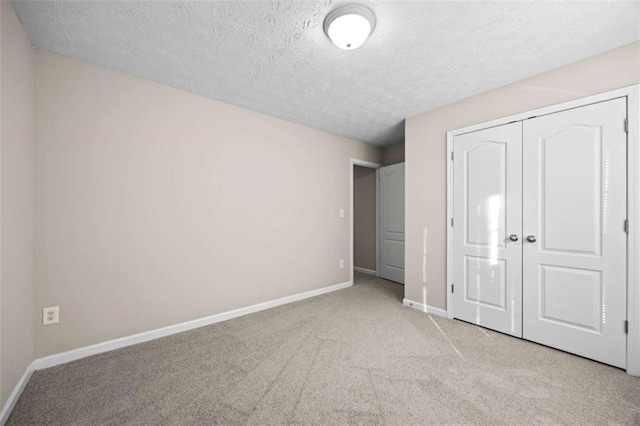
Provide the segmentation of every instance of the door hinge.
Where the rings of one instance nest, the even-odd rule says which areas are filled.
[[[624,325],[624,333],[627,334],[628,334],[629,326],[628,320],[625,320]]]
[[[629,220],[627,219],[625,219],[624,224],[624,229],[625,233],[629,234]]]
[[[625,118],[624,123],[624,125],[625,133],[629,133],[629,122],[628,118]]]
[[[450,226],[453,227],[454,225],[454,220],[452,217],[450,221]]]
[[[450,158],[451,156],[451,161],[455,160],[454,159],[454,153],[452,150],[451,154]]]
[[[451,287],[451,293],[454,293],[454,284],[452,284]]]

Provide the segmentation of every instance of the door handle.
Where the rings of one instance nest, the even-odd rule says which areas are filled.
[[[510,241],[515,242],[519,241],[518,240],[518,236],[515,234],[511,234],[509,237]]]
[[[526,236],[528,237],[526,238],[529,243],[535,243],[536,241],[536,237],[533,235],[528,235],[530,236]]]

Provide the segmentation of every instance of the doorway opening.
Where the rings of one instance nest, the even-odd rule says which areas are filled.
[[[353,270],[357,272],[373,275],[378,275],[377,266],[377,187],[376,168],[354,165],[352,170],[353,176]]]
[[[351,281],[354,282],[354,271],[378,276],[378,206],[378,170],[382,164],[360,160],[352,159],[350,164],[351,192],[351,225],[350,230],[351,246],[350,250],[351,260]]]
[[[351,239],[351,282],[354,278],[354,271],[369,274],[402,284],[404,284],[404,162],[386,166],[381,164],[352,159],[350,166],[351,188],[351,225],[350,229]]]

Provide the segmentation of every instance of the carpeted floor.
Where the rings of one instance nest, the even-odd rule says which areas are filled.
[[[401,306],[403,286],[356,273],[356,285],[348,289],[135,346],[106,353],[35,373],[9,419],[8,425],[178,424],[581,424],[640,424],[640,379],[626,375],[624,371],[457,321],[451,321]]]

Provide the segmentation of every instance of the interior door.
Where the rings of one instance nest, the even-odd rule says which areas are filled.
[[[380,189],[379,210],[380,225],[379,235],[380,239],[379,250],[379,275],[383,278],[404,284],[405,246],[404,204],[405,198],[405,166],[404,163],[379,168],[379,185]]]
[[[522,337],[521,291],[522,287],[521,265],[522,259],[522,192],[522,122],[517,122],[454,137],[454,198],[453,249],[454,317],[505,333]]]
[[[524,270],[523,293],[524,297],[523,328],[524,338],[616,366],[626,368],[626,341],[624,327],[626,316],[626,253],[627,235],[625,231],[626,207],[626,137],[624,122],[627,113],[625,97],[528,120],[524,123],[523,206],[523,226],[525,239],[523,245]]]

